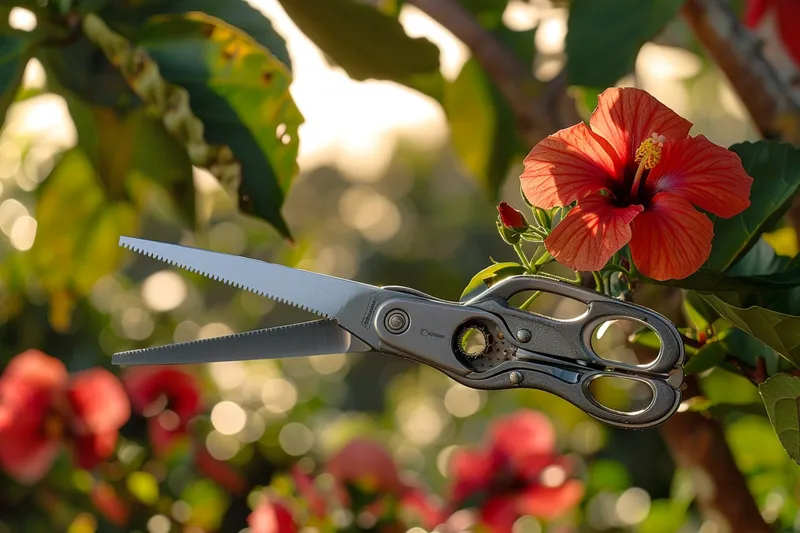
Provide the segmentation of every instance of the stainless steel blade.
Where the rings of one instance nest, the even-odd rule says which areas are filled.
[[[128,366],[149,365],[192,364],[310,356],[354,352],[368,352],[371,348],[338,326],[337,320],[325,320],[257,330],[224,336],[117,353],[112,356],[112,364]]]
[[[377,287],[361,283],[248,258],[184,246],[122,236],[119,242],[121,246],[183,268],[258,294],[268,298],[312,312],[324,317],[337,319],[340,325],[375,348],[379,341],[372,325],[373,314],[381,302],[398,294]]]

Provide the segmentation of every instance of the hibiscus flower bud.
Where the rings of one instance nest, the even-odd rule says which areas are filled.
[[[501,202],[497,207],[499,214],[499,218],[504,227],[520,232],[525,232],[528,228],[528,224],[522,212],[521,212],[505,202]]]
[[[505,202],[501,202],[497,207],[499,214],[497,220],[497,227],[498,231],[505,242],[511,245],[519,244],[522,234],[528,230],[528,224],[522,213]]]

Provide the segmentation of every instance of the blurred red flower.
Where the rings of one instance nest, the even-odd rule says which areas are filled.
[[[692,125],[646,92],[635,88],[610,88],[601,94],[588,126],[583,123],[562,130],[546,138],[533,148],[524,161],[525,168],[520,178],[524,196],[532,205],[546,209],[578,203],[545,239],[545,248],[561,263],[576,270],[590,271],[602,269],[614,253],[629,243],[634,264],[645,275],[658,280],[682,279],[696,271],[709,257],[714,225],[706,215],[696,210],[695,206],[723,218],[731,218],[748,207],[752,178],[747,175],[737,155],[702,136],[688,137]]]
[[[768,15],[773,14],[774,22],[781,41],[787,53],[798,67],[800,67],[800,1],[796,0],[748,0],[745,16],[745,22],[748,27],[753,28],[758,27]]]
[[[420,488],[401,480],[396,464],[385,448],[378,443],[363,439],[354,439],[337,452],[329,461],[326,469],[335,479],[336,485],[334,492],[344,506],[352,505],[345,487],[350,485],[377,497],[368,507],[374,515],[379,516],[387,510],[385,497],[397,499],[401,514],[431,530],[445,519],[442,507]]]
[[[583,495],[583,486],[580,481],[568,478],[570,465],[555,452],[556,435],[550,421],[540,412],[522,411],[497,420],[491,427],[488,447],[476,450],[462,449],[455,452],[450,463],[452,481],[450,504],[452,511],[467,504],[478,506],[480,523],[494,533],[509,533],[516,519],[527,515],[548,519],[560,516],[578,504]]]
[[[99,482],[92,490],[90,494],[90,498],[97,509],[112,523],[118,526],[123,526],[127,524],[130,513],[130,505],[121,499],[113,487],[109,484],[104,482]]]
[[[202,412],[199,383],[193,375],[176,368],[152,366],[142,366],[128,369],[123,375],[123,382],[136,412],[148,418],[148,430],[154,453],[160,457],[164,456],[176,438],[187,436],[187,424],[194,417]]]
[[[287,507],[280,502],[264,499],[248,517],[248,525],[251,533],[296,533],[298,529],[291,512]]]
[[[130,417],[130,404],[123,388],[115,376],[103,369],[97,368],[70,375],[62,362],[37,350],[28,350],[13,358],[0,378],[0,466],[11,476],[24,483],[33,483],[42,478],[49,470],[64,444],[71,448],[76,464],[82,468],[91,469],[113,453],[120,428]]]
[[[148,418],[148,431],[154,454],[160,458],[165,458],[174,445],[180,442],[188,442],[195,447],[195,466],[205,475],[233,493],[238,494],[245,490],[245,479],[225,461],[220,461],[211,456],[203,443],[194,443],[188,431],[188,425],[192,418],[203,412],[200,385],[195,376],[178,368],[157,366],[142,366],[128,369],[123,376],[123,382],[130,396],[135,412]]]

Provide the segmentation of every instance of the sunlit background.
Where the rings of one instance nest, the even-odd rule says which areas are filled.
[[[268,227],[236,215],[230,201],[207,172],[194,170],[200,216],[207,229],[194,235],[155,223],[151,235],[228,253],[266,256],[284,264],[372,283],[409,285],[443,298],[456,299],[472,275],[490,262],[514,257],[494,233],[495,206],[486,200],[450,149],[448,124],[439,103],[393,82],[354,81],[328,61],[294,25],[275,0],[250,2],[267,15],[288,43],[295,75],[291,91],[306,122],[300,127],[300,172],[283,211],[298,243],[287,247]],[[619,435],[553,396],[528,391],[484,392],[466,388],[429,369],[384,358],[332,355],[283,361],[233,362],[205,366],[200,373],[208,384],[211,429],[204,443],[213,457],[243,465],[257,452],[281,461],[300,458],[308,468],[358,433],[386,441],[408,476],[421,476],[445,487],[448,459],[457,445],[480,442],[489,420],[522,406],[545,410],[556,423],[560,446],[589,472],[587,531],[656,531],[645,526],[672,513],[683,513],[691,500],[694,473],[682,472],[670,480],[673,465],[655,433]],[[310,315],[140,258],[132,259],[124,274],[102,278],[92,289],[91,304],[105,317],[99,344],[106,354],[130,348],[218,336],[237,331],[310,319]],[[78,142],[64,99],[44,93],[13,105],[0,138],[0,254],[29,251],[36,239],[35,192],[61,151]],[[741,103],[717,68],[686,48],[686,30],[678,24],[640,50],[634,76],[620,80],[619,85],[642,87],[695,124],[694,130],[725,146],[757,137]],[[537,26],[535,73],[542,81],[552,79],[563,67],[567,12],[545,1],[510,1],[503,23],[517,31]],[[784,454],[776,440],[761,441],[759,431],[772,431],[766,419],[746,418],[729,429],[741,436],[742,449],[735,450],[748,472],[764,471],[776,479]],[[470,55],[467,49],[446,30],[418,10],[405,5],[400,20],[409,35],[428,38],[440,48],[443,75],[452,81]],[[775,520],[793,497],[763,483],[757,494],[766,519]],[[744,381],[719,370],[717,393],[745,402],[756,392]],[[155,516],[148,526],[151,533],[167,533],[172,522],[185,522],[188,510],[178,502],[168,514]],[[34,59],[25,70],[25,88],[44,88],[44,70]],[[509,174],[501,198],[520,207],[517,178],[520,166]],[[30,31],[37,23],[31,12],[14,8],[10,20],[13,27]],[[715,523],[689,519],[680,532],[717,533]],[[518,533],[539,533],[543,526],[533,518],[520,519]],[[120,447],[119,461],[130,462],[138,455],[137,444],[129,442]],[[565,474],[552,466],[542,483],[560,484]],[[166,429],[173,423],[174,412],[153,413]],[[622,331],[608,331],[607,342],[623,344]],[[745,448],[756,442],[759,459]],[[145,470],[158,479],[158,469]]]

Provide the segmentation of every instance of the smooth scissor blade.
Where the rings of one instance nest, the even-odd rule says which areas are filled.
[[[371,320],[379,303],[397,294],[370,285],[266,262],[254,259],[184,246],[122,236],[118,244],[132,250],[180,267],[255,293],[280,302],[298,307],[326,318],[336,318],[341,326],[374,347],[378,345],[378,338],[372,327]]]
[[[283,358],[370,351],[370,347],[357,339],[339,326],[336,320],[323,319],[311,322],[263,329],[217,337],[117,353],[112,356],[112,364],[129,366],[152,365],[192,364],[263,359]]]

